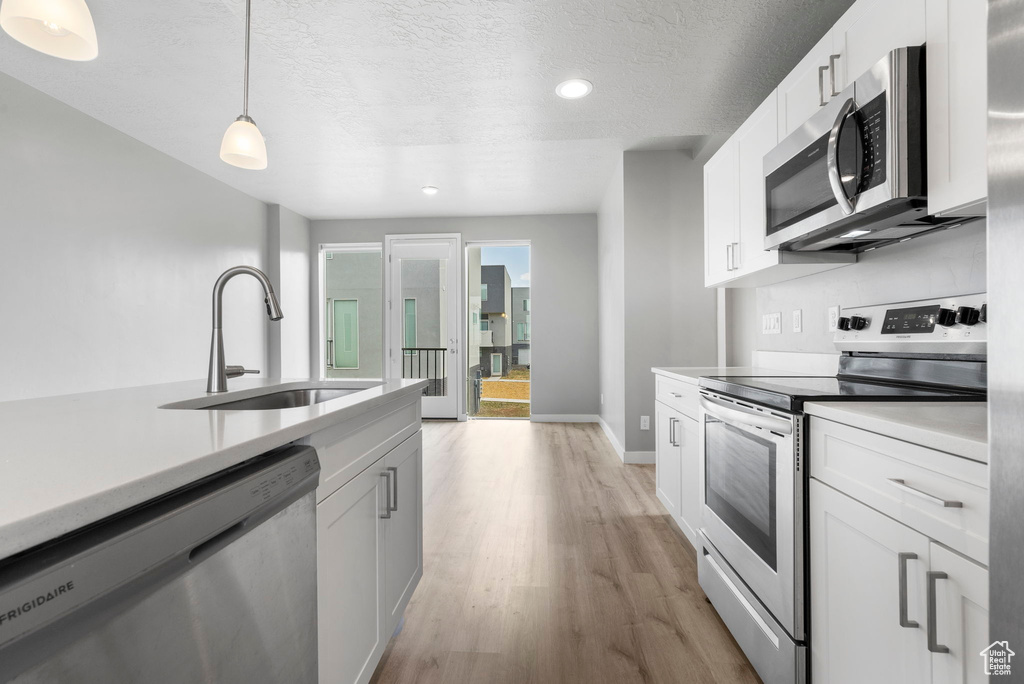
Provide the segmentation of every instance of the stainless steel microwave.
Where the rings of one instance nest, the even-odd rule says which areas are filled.
[[[941,227],[943,220],[927,216],[926,173],[924,46],[895,49],[824,106],[764,157],[766,217],[765,248],[793,251],[839,251],[858,252],[890,242],[898,241]]]

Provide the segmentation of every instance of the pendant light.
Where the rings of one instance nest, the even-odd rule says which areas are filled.
[[[0,27],[14,39],[31,48],[51,56],[74,61],[87,61],[95,59],[99,53],[94,23],[85,0],[0,0]]]
[[[222,139],[220,157],[224,162],[244,169],[255,170],[267,169],[267,153],[264,139],[252,118],[248,116],[249,51],[250,35],[251,0],[246,0],[246,19],[243,100],[243,113],[229,126]]]

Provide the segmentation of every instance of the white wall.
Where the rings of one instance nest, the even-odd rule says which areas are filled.
[[[832,305],[849,307],[981,292],[986,291],[986,232],[984,220],[862,254],[857,264],[766,287],[729,293],[727,303],[729,324],[728,361],[731,365],[748,365],[754,349],[834,353],[833,336],[827,329],[827,308]],[[760,316],[772,312],[782,312],[782,334],[766,335],[760,334]],[[792,333],[792,310],[802,309],[802,333]]]
[[[323,220],[312,222],[310,258],[311,268],[311,287],[316,288],[318,245],[323,243],[382,242],[387,234],[461,233],[464,242],[495,240],[529,240],[531,244],[532,346],[532,414],[537,415],[592,415],[598,413],[598,329],[597,222],[595,214],[562,215],[397,219]],[[314,338],[319,335],[315,318],[310,325]],[[320,362],[318,357],[314,365],[318,374]]]
[[[603,399],[600,409],[600,417],[617,451],[622,452],[625,447],[626,388],[625,383],[625,246],[624,165],[620,162],[608,186],[598,214],[598,251],[599,273],[598,297],[599,305],[599,325],[600,393]]]
[[[305,378],[311,376],[310,335],[310,223],[308,219],[280,205],[269,205],[268,210],[268,248],[267,273],[275,287],[285,317],[279,322],[268,326],[269,378]]]
[[[206,376],[211,330],[211,290],[221,271],[236,264],[263,265],[267,239],[265,205],[7,76],[0,73],[0,288],[0,401],[197,378]],[[224,336],[228,362],[267,370],[266,318],[260,287],[252,278],[234,278],[225,291]]]

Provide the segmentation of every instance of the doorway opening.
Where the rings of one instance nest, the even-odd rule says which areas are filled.
[[[467,278],[467,415],[472,418],[514,418],[529,419],[531,414],[531,354],[532,334],[531,325],[530,246],[529,242],[479,242],[468,244],[466,250]]]

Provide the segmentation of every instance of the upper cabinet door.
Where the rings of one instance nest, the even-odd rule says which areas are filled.
[[[928,152],[928,210],[930,214],[969,215],[984,215],[987,195],[987,159],[986,155],[987,109],[987,3],[977,0],[927,0],[927,31],[926,70],[928,107],[927,130]]]
[[[832,29],[832,54],[839,56],[835,59],[835,93],[839,92],[868,70],[893,49],[924,44],[926,39],[926,0],[859,0],[843,16]]]
[[[711,286],[731,278],[734,267],[734,252],[738,238],[738,206],[737,197],[739,192],[737,148],[735,135],[704,165],[705,249],[705,286]]]
[[[775,147],[778,141],[778,108],[777,91],[773,91],[771,95],[760,105],[735,134],[739,169],[739,246],[735,248],[734,261],[740,275],[759,270],[778,262],[777,254],[764,250],[766,205],[763,166],[763,157]]]
[[[778,104],[778,140],[782,140],[806,121],[829,99],[829,77],[828,70],[829,58],[832,52],[832,34],[828,32],[811,50],[779,85],[777,90]]]

